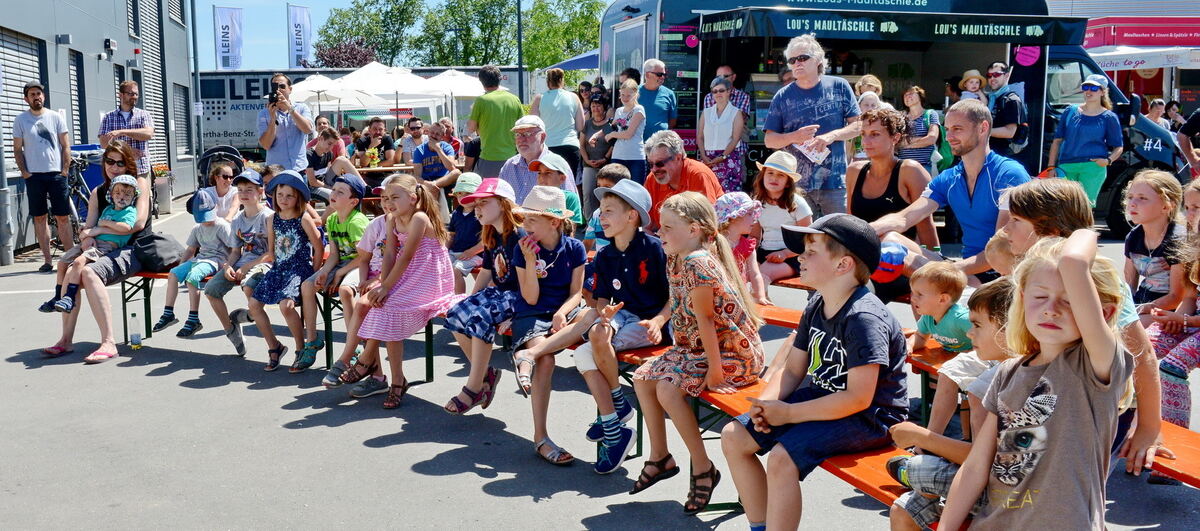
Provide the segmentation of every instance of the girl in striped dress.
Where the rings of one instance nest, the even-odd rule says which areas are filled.
[[[384,248],[383,281],[366,295],[371,307],[359,329],[359,336],[368,341],[368,346],[354,367],[343,376],[363,376],[373,373],[378,363],[377,343],[386,343],[392,381],[382,407],[389,409],[398,407],[409,385],[403,373],[403,341],[424,327],[428,320],[450,308],[454,290],[452,269],[445,246],[448,236],[439,212],[439,202],[412,175],[402,174],[389,181],[381,197],[393,214]]]

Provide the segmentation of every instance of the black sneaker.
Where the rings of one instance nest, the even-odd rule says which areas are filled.
[[[164,314],[154,326],[153,325],[152,332],[159,332],[165,329],[170,326],[178,323],[180,321],[173,315],[168,316]]]
[[[55,307],[58,300],[58,298],[53,298],[43,303],[39,306],[38,311],[44,313],[52,313],[57,311]]]
[[[49,263],[45,263],[39,267],[38,272],[43,273],[49,273],[54,271],[54,267]]]
[[[891,458],[887,461],[885,466],[890,476],[903,486],[911,488],[907,480],[907,462],[910,456],[896,456]]]

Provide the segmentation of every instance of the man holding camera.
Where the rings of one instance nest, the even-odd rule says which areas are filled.
[[[289,100],[291,92],[291,79],[281,73],[272,75],[268,106],[260,112],[258,117],[259,145],[266,150],[266,164],[278,164],[289,170],[301,172],[307,167],[306,146],[308,139],[314,128],[309,108],[304,103],[293,103]]]

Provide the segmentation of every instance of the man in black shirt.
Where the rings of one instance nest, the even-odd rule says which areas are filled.
[[[359,167],[389,165],[393,161],[395,154],[395,145],[393,139],[385,133],[384,119],[374,116],[370,121],[365,135],[355,142],[354,166]],[[367,152],[374,149],[373,155]]]
[[[1194,142],[1200,135],[1200,108],[1198,110],[1192,113],[1185,123],[1176,134],[1179,145],[1184,155],[1191,167],[1191,174],[1193,178],[1200,176],[1200,153],[1196,152],[1200,146]]]
[[[1020,95],[1009,84],[1012,68],[1004,62],[996,61],[989,66],[987,73],[990,96],[989,107],[993,115],[990,144],[991,150],[1010,158],[1014,153],[1013,146],[1019,144],[1023,147],[1023,143],[1027,141],[1027,125],[1021,123],[1025,105]]]

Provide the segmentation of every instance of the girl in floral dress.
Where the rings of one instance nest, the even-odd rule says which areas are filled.
[[[359,329],[358,335],[369,342],[353,368],[342,375],[342,382],[350,383],[373,373],[378,362],[378,342],[386,342],[392,381],[382,407],[389,409],[398,407],[409,386],[403,372],[403,341],[423,328],[430,319],[449,308],[453,295],[453,279],[451,265],[444,245],[449,236],[440,217],[438,201],[412,175],[402,174],[390,179],[383,191],[382,200],[393,213],[384,249],[385,261],[381,270],[386,273],[380,284],[366,295],[371,307]]]
[[[660,236],[667,256],[671,299],[669,309],[674,345],[669,351],[640,367],[634,374],[634,387],[644,414],[651,444],[649,458],[631,492],[636,494],[661,480],[678,474],[679,467],[668,451],[664,414],[669,414],[691,456],[691,471],[703,471],[692,475],[691,487],[684,510],[691,515],[706,508],[721,475],[707,455],[695,416],[685,397],[697,397],[705,390],[731,394],[736,388],[754,384],[763,368],[763,351],[758,332],[761,321],[736,265],[728,242],[718,233],[716,215],[712,205],[698,192],[684,192],[668,199],[661,207]],[[658,333],[655,320],[649,321],[652,334]]]
[[[301,295],[300,290],[301,282],[313,274],[323,261],[323,247],[315,218],[303,215],[311,195],[305,180],[297,172],[286,170],[273,177],[268,193],[274,197],[275,212],[268,226],[268,256],[263,256],[263,263],[273,263],[272,268],[255,288],[249,307],[253,320],[268,344],[269,363],[263,368],[268,371],[276,371],[287,348],[276,337],[265,309],[265,305],[278,304],[297,346],[297,353],[302,349],[304,337],[303,322],[296,308]]]

